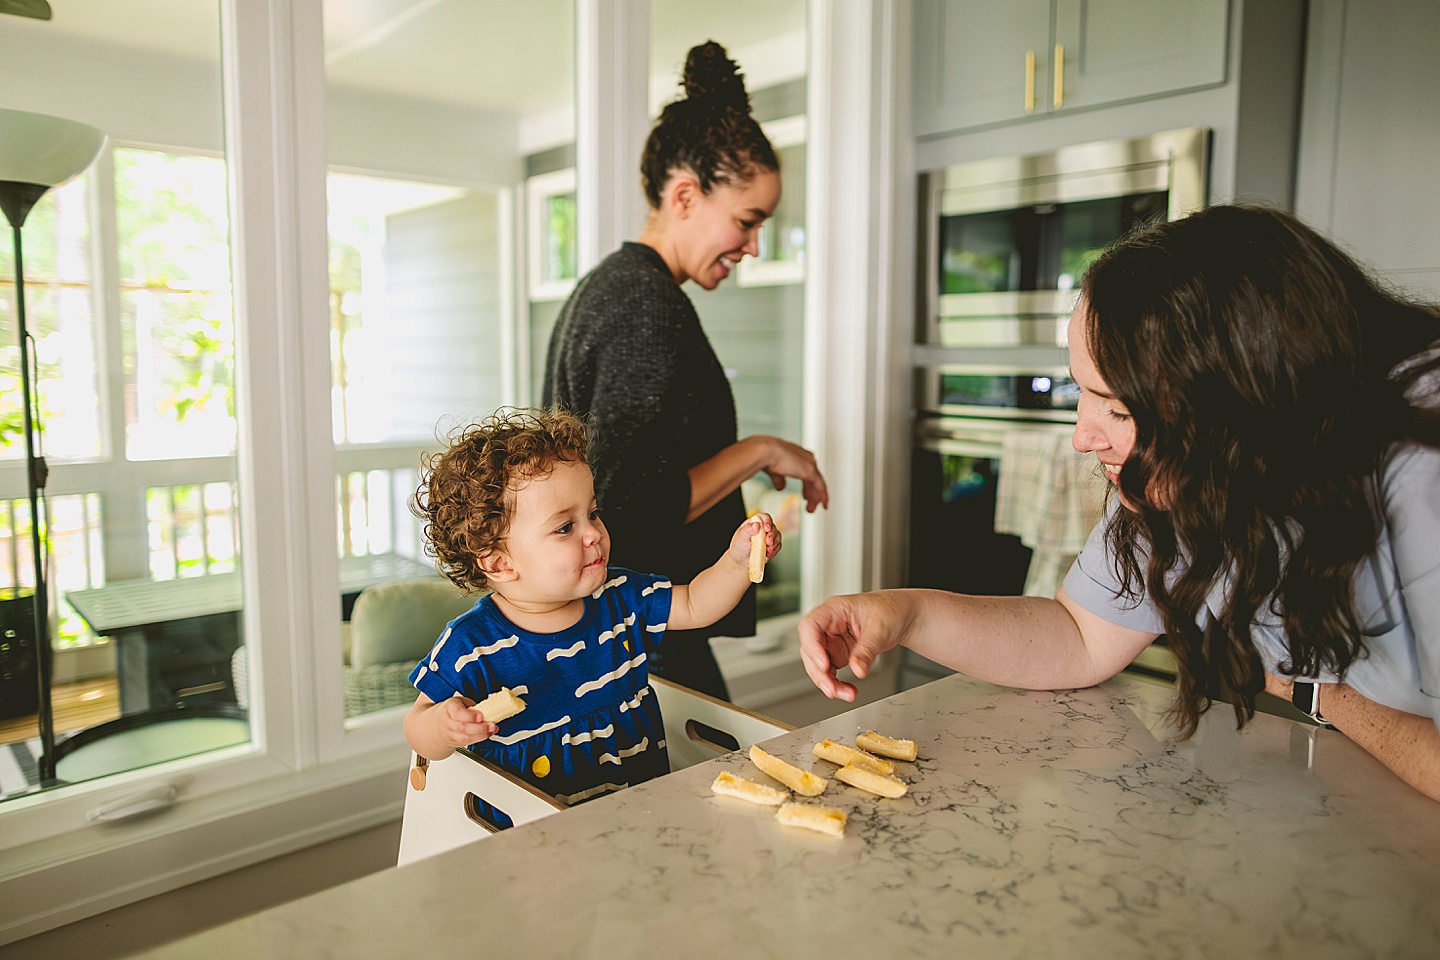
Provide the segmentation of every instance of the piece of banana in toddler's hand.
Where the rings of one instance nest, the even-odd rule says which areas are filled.
[[[765,555],[766,551],[765,534],[763,525],[750,537],[750,549],[748,561],[748,570],[750,582],[758,584],[763,581],[764,570],[766,561]]]
[[[498,691],[493,693],[475,705],[472,709],[479,712],[483,719],[496,724],[523,711],[527,705],[507,687],[503,687]]]

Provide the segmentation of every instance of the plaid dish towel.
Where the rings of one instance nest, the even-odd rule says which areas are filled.
[[[996,532],[1017,535],[1033,552],[1024,590],[1024,595],[1054,597],[1067,571],[1103,512],[1106,483],[1094,458],[1075,451],[1071,444],[1073,426],[1057,426],[1053,428],[1007,430],[1002,439],[995,522]]]

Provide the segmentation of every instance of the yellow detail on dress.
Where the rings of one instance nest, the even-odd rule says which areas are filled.
[[[631,650],[630,645],[628,639],[623,642],[623,646],[628,654]]]
[[[532,771],[535,776],[539,778],[543,778],[547,776],[550,771],[550,762],[547,756],[542,755],[534,760],[532,764]]]

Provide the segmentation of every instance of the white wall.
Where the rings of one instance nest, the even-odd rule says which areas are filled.
[[[29,111],[53,114],[89,123],[119,140],[214,151],[222,147],[221,80],[219,61],[187,60],[98,44],[81,48],[71,39],[61,40],[46,34],[32,34],[28,43],[9,43],[4,50],[6,83],[0,91],[0,104]]]
[[[92,124],[119,141],[213,151],[223,150],[221,71],[218,60],[183,59],[101,44],[79,47],[72,36],[62,40],[39,33],[33,41],[4,47],[7,81],[0,93],[0,105],[63,116]],[[363,91],[331,88],[327,102],[327,133],[330,163],[347,169],[408,175],[421,179],[480,185],[503,185],[518,182],[523,176],[518,117],[490,114]]]
[[[512,116],[488,115],[459,108],[389,97],[370,92],[331,88],[327,101],[327,132],[331,165],[343,168],[374,171],[469,184],[509,185],[523,179],[523,158],[519,139],[520,119]]]

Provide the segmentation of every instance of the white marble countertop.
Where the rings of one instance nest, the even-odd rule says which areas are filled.
[[[921,759],[898,767],[912,789],[901,800],[880,800],[833,780],[821,801],[850,812],[845,838],[836,840],[777,824],[770,810],[710,795],[709,782],[724,767],[768,783],[743,754],[731,754],[399,870],[388,870],[140,955],[147,958],[219,958],[615,957],[885,957],[1105,957],[1425,957],[1440,957],[1440,805],[1407,787],[1342,735],[1262,714],[1239,735],[1228,706],[1210,711],[1194,739],[1177,745],[1159,718],[1170,691],[1124,675],[1090,690],[1064,693],[1010,691],[954,675],[776,738],[767,750],[828,777],[836,767],[811,757],[809,747],[824,736],[849,741],[867,728],[918,741]]]

